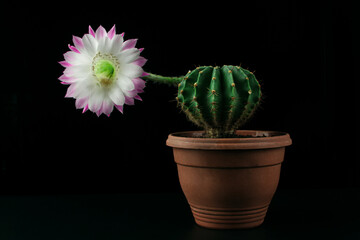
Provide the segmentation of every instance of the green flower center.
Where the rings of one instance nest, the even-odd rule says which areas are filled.
[[[100,86],[105,87],[109,86],[115,81],[119,67],[119,63],[115,57],[110,54],[104,54],[98,53],[94,58],[93,60],[92,67],[93,74],[99,82]]]
[[[115,67],[113,63],[107,60],[101,60],[97,62],[94,67],[94,73],[101,85],[108,85],[112,83],[115,77]]]

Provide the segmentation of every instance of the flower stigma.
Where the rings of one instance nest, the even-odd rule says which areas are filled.
[[[117,73],[119,69],[119,63],[117,59],[117,58],[110,54],[107,54],[97,53],[95,57],[93,59],[92,67],[93,75],[95,76],[101,87],[107,87],[111,85],[116,79]]]

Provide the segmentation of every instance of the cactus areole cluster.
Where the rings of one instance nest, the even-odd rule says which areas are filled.
[[[235,135],[235,131],[249,119],[253,114],[260,102],[261,96],[261,92],[260,85],[253,73],[239,66],[225,65],[221,67],[205,66],[198,67],[192,71],[189,71],[185,76],[177,78],[168,78],[153,74],[149,74],[145,79],[165,83],[178,84],[178,93],[176,97],[178,104],[192,122],[205,130],[205,137],[216,138],[231,137]]]

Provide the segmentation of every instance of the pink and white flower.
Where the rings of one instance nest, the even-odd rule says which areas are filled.
[[[146,63],[146,59],[140,55],[143,49],[139,49],[135,47],[137,39],[131,39],[124,41],[124,33],[120,34],[116,34],[114,25],[108,33],[101,25],[94,31],[89,25],[89,33],[81,37],[73,36],[73,40],[74,46],[69,44],[70,51],[66,52],[64,55],[65,60],[58,63],[65,67],[63,74],[59,79],[62,84],[69,85],[65,97],[74,98],[76,99],[75,105],[77,109],[83,109],[83,113],[87,110],[94,112],[99,116],[103,113],[108,116],[113,110],[114,105],[122,113],[124,104],[130,105],[134,105],[134,99],[141,100],[138,94],[142,92],[145,86],[145,81],[140,78],[149,74],[143,71],[142,66]]]

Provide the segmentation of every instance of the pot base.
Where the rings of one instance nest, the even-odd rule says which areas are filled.
[[[251,209],[243,209],[245,210],[233,209],[219,210],[200,208],[190,205],[195,221],[198,225],[206,228],[217,229],[243,229],[256,227],[262,224],[264,220],[268,207],[268,205],[263,207]]]

